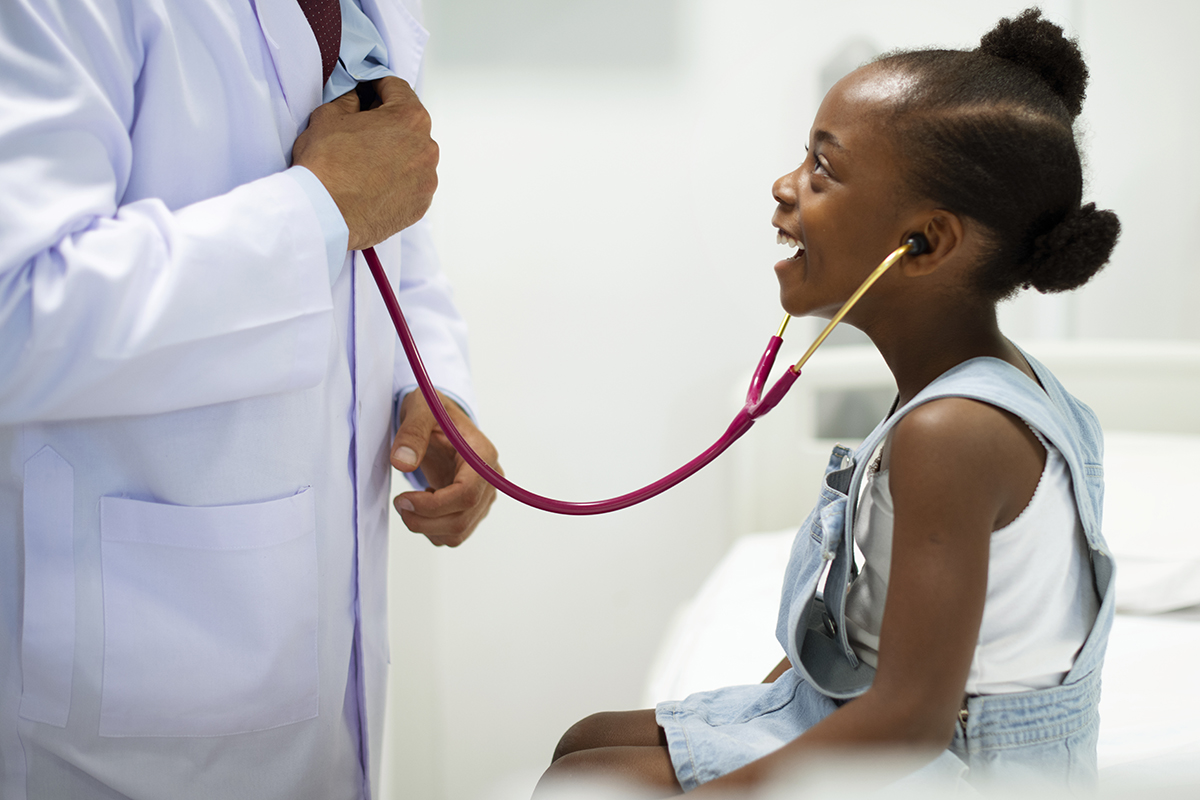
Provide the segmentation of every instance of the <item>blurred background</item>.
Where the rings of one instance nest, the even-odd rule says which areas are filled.
[[[497,443],[507,475],[534,491],[569,500],[594,500],[634,489],[674,469],[714,440],[740,405],[734,390],[782,319],[772,265],[787,254],[773,240],[771,182],[801,162],[810,121],[826,89],[844,73],[884,50],[923,46],[972,47],[1000,16],[1016,14],[1029,2],[724,0],[425,0],[425,23],[430,32],[423,92],[441,149],[440,187],[430,215],[443,262],[469,324],[481,427]],[[392,664],[384,797],[471,800],[531,789],[564,729],[590,712],[639,707],[648,670],[675,609],[693,593],[733,539],[727,472],[719,461],[691,481],[645,505],[600,518],[565,518],[534,511],[501,497],[473,539],[457,550],[435,549],[394,520],[391,559]],[[1200,5],[1189,0],[1058,0],[1041,4],[1045,14],[1079,38],[1093,75],[1080,126],[1091,181],[1084,197],[1119,212],[1125,229],[1111,265],[1092,283],[1070,296],[1027,295],[1002,307],[1003,329],[1017,341],[1085,338],[1200,339],[1200,271],[1186,244],[1200,227],[1200,155],[1192,142],[1199,123]],[[796,320],[780,360],[796,360],[817,328]],[[815,490],[799,487],[797,525]],[[849,329],[830,344],[860,342]]]

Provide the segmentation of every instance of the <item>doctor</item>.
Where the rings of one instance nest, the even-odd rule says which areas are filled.
[[[495,494],[447,448],[398,350],[384,307],[351,249],[377,244],[434,376],[469,437],[494,464],[496,451],[472,424],[464,329],[432,250],[423,216],[436,186],[437,150],[425,111],[408,86],[417,86],[426,34],[404,0],[309,0],[3,0],[0,17],[0,798],[368,798],[377,794],[388,651],[385,614],[389,462],[436,487],[395,498],[405,524],[439,544],[461,543],[487,511]],[[362,112],[350,90],[357,79],[373,80],[380,105]]]

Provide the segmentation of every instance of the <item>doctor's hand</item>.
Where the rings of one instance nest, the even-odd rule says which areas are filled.
[[[434,545],[456,547],[467,538],[486,515],[496,496],[496,490],[481,477],[458,455],[438,424],[420,390],[409,392],[401,404],[399,429],[392,444],[391,464],[402,472],[412,472],[420,466],[431,488],[425,491],[404,492],[395,498],[394,504],[408,530],[424,534]],[[477,454],[502,474],[496,449],[457,404],[440,394],[453,422]]]
[[[360,110],[359,95],[353,91],[318,107],[311,115],[307,129],[294,141],[293,164],[306,167],[320,180],[335,201],[349,229],[348,250],[360,250],[376,244],[418,221],[427,211],[437,186],[438,144],[430,137],[431,125],[430,116],[406,81],[391,76],[370,82],[377,99],[370,109]]]

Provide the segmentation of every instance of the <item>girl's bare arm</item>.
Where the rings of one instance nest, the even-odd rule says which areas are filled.
[[[892,562],[879,651],[879,666],[872,687],[780,750],[701,787],[698,791],[723,791],[757,784],[781,768],[836,749],[897,746],[929,752],[930,758],[949,745],[977,640],[986,595],[990,533],[1016,519],[1034,493],[1044,464],[1045,451],[1022,421],[990,405],[957,397],[931,402],[911,412],[896,426],[887,455],[895,515]]]

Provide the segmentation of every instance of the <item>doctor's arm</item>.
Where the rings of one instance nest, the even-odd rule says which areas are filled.
[[[262,149],[231,162],[227,143],[244,126],[269,125],[270,106],[226,109],[227,117],[209,119],[212,143],[180,153],[172,132],[182,123],[170,92],[143,92],[147,54],[155,44],[137,37],[158,35],[135,26],[117,5],[79,12],[65,25],[40,4],[21,1],[0,5],[0,316],[0,424],[160,413],[312,387],[324,377],[334,333],[331,281],[341,266],[347,244],[347,229],[327,231],[297,168],[288,171],[285,150]],[[333,194],[359,245],[390,234],[422,215],[436,184],[436,154],[419,101],[395,78],[397,107],[335,121],[328,135],[350,148],[356,140],[383,141],[389,152],[362,150],[360,161],[335,160],[324,176],[335,186],[365,185],[367,193]],[[405,201],[375,204],[373,200],[401,186]],[[378,177],[358,184],[354,172]],[[377,137],[371,126],[389,129]]]
[[[214,147],[171,156],[175,120],[158,92],[150,102],[140,88],[149,44],[117,4],[66,10],[47,3],[18,1],[0,4],[0,299],[0,424],[165,412],[313,386],[323,375],[332,333],[331,262],[315,208],[298,182],[286,173],[283,152],[252,166],[230,164],[220,144],[233,120],[212,119]],[[175,190],[176,200],[164,199],[152,186]],[[136,158],[148,146],[157,156]]]
[[[499,470],[497,449],[477,427],[469,412],[474,400],[467,355],[466,327],[453,302],[451,288],[438,262],[424,215],[436,184],[437,147],[429,137],[429,117],[407,84],[390,76],[369,84],[370,109],[360,111],[359,98],[351,93],[315,111],[308,130],[296,141],[294,163],[309,168],[330,191],[347,221],[353,250],[374,245],[385,264],[401,264],[397,296],[431,375],[456,426],[480,456]],[[413,475],[420,468],[421,490],[397,495],[394,504],[405,525],[437,545],[459,546],[489,511],[497,493],[455,451],[434,417],[399,346],[394,369],[398,428],[390,449],[393,467]],[[347,180],[362,163],[375,164],[387,159],[395,160],[392,175],[379,170]],[[366,117],[390,114],[389,140],[361,121]],[[344,155],[355,150],[368,154],[364,161],[347,162]],[[397,224],[405,229],[391,237]]]

